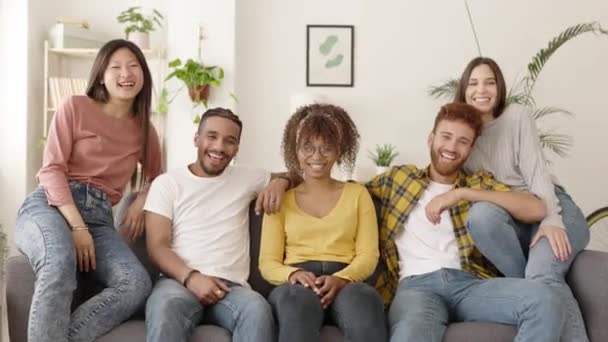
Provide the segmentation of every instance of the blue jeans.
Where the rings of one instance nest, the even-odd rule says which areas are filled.
[[[30,310],[28,329],[28,342],[49,341],[57,342],[72,341],[94,341],[130,317],[145,300],[151,288],[151,282],[148,274],[125,242],[118,234],[114,228],[111,205],[104,193],[86,184],[69,182],[74,201],[94,240],[96,259],[96,270],[91,272],[95,279],[105,287],[99,294],[95,295],[71,312],[73,293],[77,286],[77,273],[75,249],[71,231],[65,219],[56,207],[49,206],[44,189],[40,187],[27,197],[18,213],[15,233],[17,247],[28,258],[36,277],[34,293]]]
[[[374,288],[364,283],[349,283],[339,291],[334,301],[327,310],[323,309],[319,296],[310,289],[300,285],[283,284],[275,288],[269,296],[269,301],[272,307],[279,326],[279,342],[309,342],[320,341],[320,330],[328,313],[331,320],[344,332],[345,342],[372,341],[382,342],[387,340],[387,330],[382,299]],[[291,265],[312,272],[317,276],[324,275],[330,275],[344,268],[346,264],[335,262],[310,261]]]
[[[574,259],[588,244],[590,234],[584,215],[568,194],[561,187],[556,186],[556,194],[562,208],[562,218],[565,225],[572,248],[572,254],[565,263],[556,258],[547,239],[541,239],[533,248],[528,251],[528,246],[532,236],[538,231],[538,224],[524,224],[515,220],[503,209],[493,204],[482,202],[474,204],[469,214],[467,226],[477,247],[505,276],[530,279],[549,285],[557,293],[566,305],[567,317],[562,333],[562,342],[584,342],[588,341],[583,319],[579,306],[565,280],[566,275]]]
[[[233,342],[271,342],[276,340],[274,322],[269,304],[260,294],[248,288],[228,282],[231,290],[224,298],[215,304],[206,307],[197,299],[193,293],[178,282],[170,278],[161,278],[156,284],[146,304],[146,340],[158,342],[188,342],[195,327],[204,322],[220,326],[231,332]]]
[[[401,281],[389,311],[389,321],[391,333],[390,342],[407,342],[411,341],[432,342],[441,342],[448,323],[452,321],[483,321],[514,325],[518,325],[518,333],[514,341],[519,342],[527,341],[534,342],[553,342],[558,341],[564,318],[563,303],[546,285],[528,280],[511,278],[498,278],[482,280],[464,271],[444,268],[434,272],[407,277]]]

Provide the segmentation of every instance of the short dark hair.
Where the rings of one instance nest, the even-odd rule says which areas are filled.
[[[289,119],[284,129],[282,144],[283,160],[288,171],[298,174],[302,174],[297,155],[297,150],[302,144],[306,143],[315,138],[320,138],[333,145],[338,149],[337,164],[347,171],[351,171],[354,167],[359,147],[359,142],[360,136],[354,123],[346,111],[341,107],[329,104],[312,104],[306,106],[300,107]]]
[[[239,117],[235,114],[229,109],[218,107],[214,108],[211,108],[205,111],[202,116],[198,128],[198,133],[202,132],[205,123],[209,118],[214,117],[219,117],[227,119],[235,123],[239,128],[239,134],[238,138],[240,142],[241,135],[242,131],[242,122]]]
[[[502,72],[499,66],[493,59],[486,57],[476,57],[468,63],[460,78],[457,90],[454,98],[454,102],[466,103],[466,91],[472,72],[477,66],[485,64],[491,69],[494,74],[496,80],[497,90],[496,108],[494,110],[493,114],[495,118],[500,116],[503,112],[506,106],[506,83]]]
[[[475,134],[474,141],[480,136],[483,124],[482,118],[482,113],[474,107],[465,103],[450,103],[441,107],[435,119],[433,130],[434,134],[440,122],[445,120],[452,121],[460,121],[466,124],[474,130]]]
[[[106,103],[110,100],[110,96],[105,86],[102,81],[112,55],[118,50],[122,48],[126,48],[132,52],[136,58],[143,72],[143,87],[135,98],[132,109],[135,116],[139,116],[141,119],[143,135],[142,166],[142,174],[139,185],[142,186],[146,181],[148,161],[148,157],[150,124],[150,112],[152,100],[152,91],[153,87],[151,74],[143,53],[134,43],[123,39],[116,39],[110,41],[103,45],[97,54],[90,73],[86,93],[88,97],[98,102]]]

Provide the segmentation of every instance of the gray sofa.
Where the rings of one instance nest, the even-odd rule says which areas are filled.
[[[568,277],[569,283],[581,307],[591,342],[603,342],[608,340],[608,253],[584,251],[576,259]],[[33,291],[34,275],[29,264],[24,256],[16,256],[9,259],[7,265],[7,284],[6,293],[10,340],[12,342],[26,342],[27,319]],[[449,342],[512,342],[516,332],[515,327],[501,324],[474,322],[450,324],[443,340]],[[261,224],[261,219],[250,209],[251,263],[251,273],[249,281],[253,288],[265,296],[271,291],[272,287],[261,276],[258,269],[258,260]],[[98,340],[105,342],[118,342],[122,341],[135,342],[145,341],[145,330],[142,307],[139,313]],[[222,328],[210,325],[202,325],[196,329],[190,341],[219,342],[231,342],[230,334]],[[93,293],[92,289],[97,287],[92,279],[83,278],[81,285],[75,294],[75,305],[85,300]],[[154,280],[159,272],[150,264],[146,256],[143,238],[131,246],[142,262],[148,269]],[[321,342],[334,342],[343,341],[343,334],[334,326],[324,326],[321,333]],[[127,201],[118,206],[115,221],[119,222],[124,213]],[[87,293],[81,290],[88,289]]]

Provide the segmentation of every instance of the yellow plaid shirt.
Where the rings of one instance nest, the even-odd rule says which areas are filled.
[[[399,280],[398,252],[394,240],[400,230],[404,228],[410,214],[430,182],[429,173],[429,168],[419,169],[412,165],[395,166],[384,173],[377,176],[367,183],[366,186],[372,195],[381,200],[382,206],[380,232],[380,257],[385,267],[375,281],[375,286],[383,298],[385,305],[389,305],[396,291]],[[467,201],[462,201],[450,209],[450,214],[454,227],[454,233],[458,242],[460,261],[462,269],[481,278],[490,278],[496,276],[498,272],[494,266],[477,250],[470,235],[465,226],[471,203]],[[460,172],[457,177],[455,184],[455,188],[465,187],[482,190],[510,191],[508,187],[496,181],[490,173],[483,171],[470,175]]]

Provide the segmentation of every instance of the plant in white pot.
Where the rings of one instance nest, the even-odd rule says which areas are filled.
[[[162,25],[161,20],[164,18],[162,14],[155,9],[153,9],[151,15],[145,15],[143,14],[140,6],[134,6],[120,13],[117,19],[119,23],[123,23],[129,25],[125,28],[126,38],[135,43],[140,49],[150,49],[150,44],[149,33],[163,26]]]
[[[386,172],[389,167],[393,161],[399,154],[396,150],[396,146],[389,144],[384,144],[382,145],[376,145],[375,151],[368,151],[370,157],[376,166],[376,174],[380,174]]]

